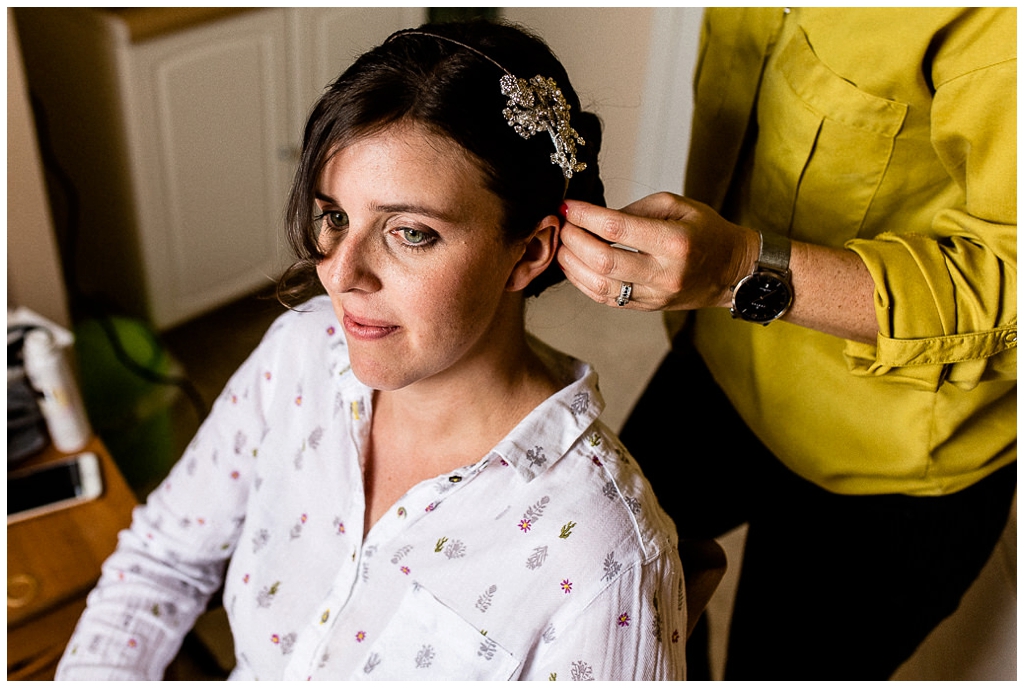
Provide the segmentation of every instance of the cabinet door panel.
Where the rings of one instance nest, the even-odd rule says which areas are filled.
[[[287,140],[286,35],[283,13],[279,10],[260,11],[136,46],[133,79],[137,151],[139,213],[147,257],[152,319],[164,328],[270,283],[284,263],[282,218],[290,170],[275,154],[282,141]]]
[[[294,61],[291,66],[296,118],[292,125],[292,139],[298,147],[308,113],[325,88],[345,70],[362,53],[380,44],[392,33],[400,29],[417,27],[426,21],[426,8],[408,7],[319,7],[290,10]]]

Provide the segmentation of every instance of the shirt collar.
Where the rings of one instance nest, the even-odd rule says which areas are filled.
[[[531,337],[529,343],[533,350],[564,385],[561,390],[544,401],[522,420],[492,451],[515,468],[520,476],[528,482],[548,470],[562,458],[594,423],[604,408],[604,401],[598,389],[597,375],[590,365],[562,353]]]

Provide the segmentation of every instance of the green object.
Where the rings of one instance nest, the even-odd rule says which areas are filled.
[[[141,499],[169,472],[180,451],[175,436],[172,409],[182,395],[177,386],[155,382],[173,373],[178,365],[144,322],[124,317],[86,319],[75,327],[75,348],[78,360],[82,394],[90,420],[96,433],[103,441],[129,484]]]

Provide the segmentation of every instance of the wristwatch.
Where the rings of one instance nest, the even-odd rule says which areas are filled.
[[[789,266],[791,243],[788,238],[780,235],[760,232],[760,248],[757,263],[752,273],[739,281],[732,289],[732,302],[730,310],[733,317],[752,322],[767,325],[783,316],[792,304],[793,296]]]

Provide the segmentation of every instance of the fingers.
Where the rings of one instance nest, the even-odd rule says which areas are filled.
[[[644,302],[645,289],[638,276],[644,273],[643,257],[620,249],[613,248],[599,239],[577,227],[567,224],[562,231],[562,245],[557,255],[557,259],[568,280],[587,296],[596,302],[616,307],[624,281],[634,285],[627,307],[640,310],[653,310],[651,306]]]
[[[640,250],[650,232],[646,226],[647,222],[645,218],[626,214],[623,212],[579,201],[566,200],[566,221],[588,231],[592,234],[603,239],[609,244],[620,244]]]
[[[628,276],[639,279],[644,268],[642,255],[638,253],[614,247],[588,231],[567,222],[562,226],[561,243],[579,259],[586,272],[591,272],[594,276],[616,279],[623,279]]]

